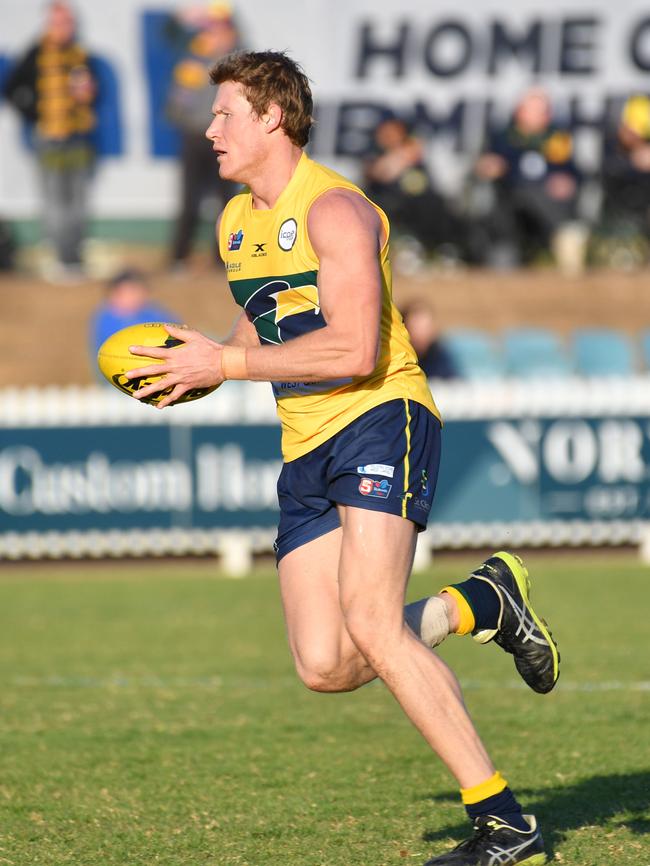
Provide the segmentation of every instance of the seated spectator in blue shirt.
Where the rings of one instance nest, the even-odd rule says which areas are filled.
[[[428,378],[449,379],[459,375],[450,352],[445,345],[440,333],[432,308],[424,299],[416,299],[407,303],[402,309],[402,316],[412,344],[418,357],[418,362]]]
[[[92,347],[96,353],[102,343],[115,332],[128,326],[149,322],[175,322],[179,319],[164,307],[151,301],[151,291],[142,273],[135,269],[125,269],[114,276],[107,284],[106,299],[94,314],[91,324],[91,333]]]

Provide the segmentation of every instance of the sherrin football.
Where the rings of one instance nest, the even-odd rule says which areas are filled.
[[[134,392],[147,385],[159,380],[162,376],[150,376],[145,378],[127,379],[126,371],[155,364],[162,364],[161,360],[130,354],[129,346],[148,346],[162,348],[174,348],[182,345],[182,341],[170,336],[162,323],[152,322],[129,326],[118,331],[105,340],[99,349],[97,358],[99,369],[108,382],[127,395],[133,396]],[[188,391],[175,402],[181,403],[198,399],[217,389],[215,385],[211,388],[199,388]],[[156,405],[171,391],[170,387],[141,401]]]

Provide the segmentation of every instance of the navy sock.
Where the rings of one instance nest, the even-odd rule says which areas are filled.
[[[523,817],[521,807],[508,786],[507,787],[499,793],[486,798],[476,803],[465,805],[466,811],[471,821],[480,816],[492,815],[499,818],[516,829],[524,831],[531,829]]]
[[[497,627],[501,606],[501,600],[495,589],[487,582],[473,576],[461,583],[452,585],[464,596],[472,611],[475,619],[475,629],[493,629]]]

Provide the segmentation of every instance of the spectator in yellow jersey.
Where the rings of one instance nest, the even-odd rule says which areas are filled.
[[[80,272],[82,263],[82,246],[87,226],[87,199],[94,159],[94,151],[91,136],[96,124],[94,108],[96,85],[89,63],[89,56],[77,39],[75,17],[70,4],[58,1],[48,4],[43,35],[26,53],[11,72],[4,86],[4,94],[33,129],[35,151],[40,171],[43,199],[43,221],[46,238],[53,246],[56,257],[55,268],[47,274],[56,278],[74,277]]]
[[[635,94],[625,101],[616,127],[613,131],[608,130],[605,135],[601,170],[603,193],[602,215],[605,231],[624,240],[626,234],[635,233],[647,241],[650,237],[650,98],[643,94]]]
[[[514,657],[517,670],[532,689],[547,693],[557,681],[559,656],[549,631],[530,606],[527,571],[516,556],[503,552],[495,554],[466,580],[403,608],[418,532],[426,526],[435,487],[440,453],[440,417],[392,297],[386,215],[352,183],[304,154],[312,121],[312,99],[308,79],[297,64],[281,52],[243,52],[223,59],[210,74],[217,87],[208,133],[223,177],[246,185],[228,202],[216,229],[232,293],[242,310],[227,341],[219,344],[196,331],[167,327],[171,335],[186,341],[173,351],[134,346],[133,352],[163,361],[128,372],[131,378],[163,373],[162,380],[135,393],[142,398],[170,387],[160,406],[169,406],[190,388],[218,385],[226,379],[272,382],[281,421],[284,464],[278,483],[280,518],[276,547],[281,593],[290,647],[299,676],[308,688],[320,692],[350,692],[379,677],[459,784],[463,801],[477,832],[453,852],[433,858],[428,865],[481,866],[496,846],[511,863],[546,863],[541,834],[533,816],[526,816],[501,774],[496,771],[465,709],[456,677],[431,649],[452,633],[473,634],[481,644],[493,640]]]

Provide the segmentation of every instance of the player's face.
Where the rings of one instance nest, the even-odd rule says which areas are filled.
[[[212,108],[213,119],[206,132],[206,136],[212,143],[219,165],[219,171],[222,178],[245,183],[249,182],[251,174],[263,159],[265,142],[264,125],[263,121],[255,115],[250,104],[243,94],[239,83],[226,81],[219,86]]]

